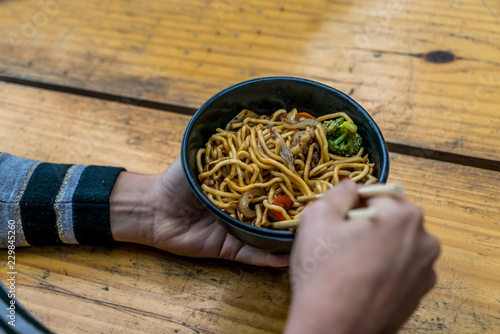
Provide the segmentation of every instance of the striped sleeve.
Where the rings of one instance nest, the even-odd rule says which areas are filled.
[[[74,244],[108,245],[114,243],[110,227],[110,212],[109,200],[113,186],[118,176],[125,169],[113,167],[53,164],[19,158],[6,153],[0,153],[0,237],[0,247],[4,248],[14,241],[16,246]]]

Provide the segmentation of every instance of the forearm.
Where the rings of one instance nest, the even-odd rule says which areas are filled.
[[[109,245],[113,243],[110,227],[110,211],[109,198],[116,179],[124,169],[111,167],[43,163],[36,161],[15,157],[3,152],[0,157],[0,247],[7,247],[7,229],[15,225],[15,246],[73,244]]]

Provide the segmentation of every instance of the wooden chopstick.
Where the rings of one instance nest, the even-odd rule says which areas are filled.
[[[402,184],[396,183],[391,184],[377,184],[359,188],[358,191],[359,195],[363,198],[367,198],[376,196],[385,195],[399,197],[405,196],[404,195],[405,190]]]
[[[347,216],[350,219],[358,218],[371,219],[375,219],[377,213],[375,208],[371,207],[363,207],[365,208],[361,208],[348,211]]]
[[[357,189],[359,194],[362,198],[368,198],[383,195],[402,197],[405,191],[403,186],[397,182],[393,184],[377,184]],[[348,211],[347,216],[349,219],[356,218],[376,219],[376,209],[371,207],[366,207]],[[300,219],[292,219],[294,220],[289,220],[271,223],[271,227],[275,229],[292,228],[298,226]],[[312,196],[300,196],[295,199],[300,202],[309,202],[321,198],[323,194]]]
[[[404,194],[404,188],[401,184],[397,183],[391,184],[378,184],[372,185],[365,187],[359,188],[358,191],[359,195],[363,198],[367,198],[382,195],[386,195],[398,197],[402,197]],[[324,194],[317,194],[319,195],[307,196],[299,196],[296,198],[298,202],[307,202],[315,200],[321,198]]]

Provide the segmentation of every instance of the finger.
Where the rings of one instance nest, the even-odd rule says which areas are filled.
[[[244,263],[259,266],[282,267],[289,266],[290,260],[290,254],[278,254],[258,249],[248,245],[244,245],[236,255],[235,260]]]
[[[398,202],[402,203],[405,202],[409,202],[402,196],[394,196],[382,194],[380,195],[369,197],[366,198],[366,202],[369,203],[376,201],[381,198],[389,198],[393,199]]]
[[[419,293],[422,295],[428,291],[435,283],[436,279],[436,274],[433,267],[435,262],[439,255],[440,251],[440,247],[439,243],[435,237],[423,231],[420,234],[418,246],[416,247],[411,266],[408,270],[413,274],[410,275],[414,278],[413,283],[416,286],[420,286],[423,290]],[[414,290],[418,293],[418,288]],[[428,286],[424,283],[428,282]]]
[[[290,262],[290,258],[289,254],[277,254],[250,246],[245,244],[232,235],[227,234],[220,251],[218,257],[221,258],[253,265],[262,266],[281,267],[288,266]]]
[[[433,264],[439,256],[440,252],[440,245],[437,239],[432,235],[424,231],[422,233],[423,235],[420,240],[420,254],[421,252],[420,261],[422,267],[428,267],[433,265]]]
[[[437,275],[435,270],[431,268],[428,272],[424,280],[423,281],[422,288],[420,292],[422,297],[429,291],[434,287],[437,281]]]
[[[324,217],[335,218],[342,218],[340,219],[331,219],[335,221],[342,221],[347,216],[347,212],[358,205],[360,200],[359,195],[357,191],[358,187],[353,181],[343,181],[333,188],[327,191],[323,197],[312,204],[309,211],[312,211],[316,209],[328,215]]]
[[[374,221],[381,222],[385,224],[393,225],[396,224],[402,226],[406,226],[406,224],[413,224],[415,228],[422,229],[423,217],[420,209],[414,205],[401,198],[396,198],[389,196],[376,196],[378,197],[371,198],[367,200],[367,205],[370,207],[375,208],[376,212],[376,217]]]

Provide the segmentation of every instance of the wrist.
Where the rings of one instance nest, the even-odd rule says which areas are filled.
[[[287,334],[312,333],[316,334],[337,333],[348,333],[345,329],[345,324],[339,324],[337,319],[339,314],[342,310],[335,302],[326,300],[320,296],[316,296],[313,292],[311,295],[301,294],[293,294],[292,301],[289,312],[284,333]]]
[[[118,177],[113,188],[110,198],[110,222],[112,235],[115,241],[145,244],[150,244],[151,230],[153,226],[156,213],[154,197],[154,187],[156,180],[156,175],[146,175],[127,172],[122,172]]]
[[[310,284],[299,291],[294,292],[285,330],[285,334],[306,333],[313,333],[317,334],[330,333],[342,334],[361,333],[379,333],[378,325],[378,321],[371,319],[370,312],[366,307],[367,303],[371,296],[370,292],[355,281],[345,282],[347,284],[336,284],[331,280],[326,284]],[[318,290],[321,285],[325,289]]]

